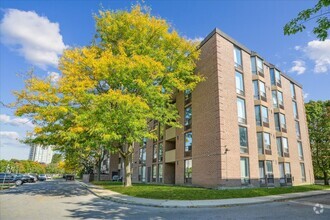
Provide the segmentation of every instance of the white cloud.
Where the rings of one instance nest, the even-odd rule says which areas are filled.
[[[48,72],[47,74],[49,79],[50,79],[52,83],[57,83],[60,77],[60,74],[56,72]]]
[[[301,46],[298,45],[293,48],[298,51],[299,50],[301,49]]]
[[[304,51],[309,59],[310,59],[315,62],[314,71],[316,73],[325,73],[329,71],[330,69],[330,39],[326,39],[325,41],[321,41],[315,40],[308,42],[307,46],[304,50]]]
[[[15,9],[7,9],[0,24],[1,42],[17,52],[29,62],[43,69],[47,69],[48,66],[57,67],[59,56],[67,46],[63,42],[58,23],[53,23],[46,17],[39,16],[38,14],[33,11],[23,11]]]
[[[303,92],[303,98],[306,99],[308,98],[309,94],[310,93],[307,93]]]
[[[23,126],[34,127],[34,126],[29,119],[25,118],[20,118],[18,117],[12,118],[8,115],[2,114],[0,116],[0,122],[4,122],[2,123],[7,124],[14,126]]]
[[[306,69],[305,64],[305,62],[301,60],[297,60],[292,62],[293,65],[289,71],[290,72],[297,72],[298,76],[299,75],[304,73]]]
[[[205,39],[203,37],[199,37],[191,38],[184,36],[184,38],[187,38],[185,39],[194,43],[200,43]]]
[[[3,138],[14,140],[17,140],[19,138],[19,134],[17,132],[9,131],[0,131],[0,137]]]

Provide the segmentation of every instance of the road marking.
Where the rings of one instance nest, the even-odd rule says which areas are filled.
[[[291,201],[293,200],[289,201],[291,203],[304,205],[314,207],[316,203],[314,202],[307,202],[299,201],[301,202],[297,201]],[[323,205],[323,208],[328,209],[330,209],[330,205],[321,204]]]

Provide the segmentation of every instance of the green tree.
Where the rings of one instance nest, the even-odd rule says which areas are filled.
[[[147,122],[151,119],[159,121],[161,124],[179,127],[177,110],[172,100],[177,93],[187,90],[193,90],[198,83],[202,81],[202,77],[195,73],[196,63],[199,56],[199,51],[196,44],[181,37],[164,20],[151,16],[150,12],[135,5],[130,12],[124,11],[102,11],[95,17],[97,33],[94,42],[90,46],[79,48],[72,48],[65,51],[60,61],[59,68],[62,75],[57,85],[48,80],[32,76],[26,82],[26,86],[23,91],[15,93],[17,97],[17,107],[16,115],[32,117],[36,126],[28,141],[48,145],[62,146],[62,151],[80,150],[95,157],[99,166],[105,149],[119,153],[124,160],[125,172],[125,186],[131,186],[131,165],[134,143],[139,142],[144,138],[156,138],[154,134],[148,130]]]
[[[324,176],[324,184],[329,185],[329,181],[328,181],[330,173],[330,100],[325,101],[311,101],[305,104],[308,126],[312,154],[314,171],[316,177],[320,173]]]
[[[328,31],[330,27],[330,20],[329,16],[330,12],[329,5],[330,7],[330,0],[319,0],[317,4],[312,8],[301,11],[296,18],[293,19],[284,26],[284,34],[287,35],[296,34],[297,32],[301,32],[306,28],[305,23],[313,19],[317,19],[316,21],[317,25],[318,26],[314,27],[313,32],[317,37],[319,39],[323,41],[327,39],[328,33]]]
[[[59,163],[62,159],[62,154],[57,153],[53,155],[51,163],[55,164]]]

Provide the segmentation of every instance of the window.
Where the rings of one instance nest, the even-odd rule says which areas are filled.
[[[153,147],[153,162],[156,162],[157,160],[157,144],[154,144]]]
[[[249,158],[243,157],[241,157],[240,160],[241,176],[241,183],[244,184],[248,184],[250,183],[249,174]]]
[[[266,175],[268,176],[273,175],[273,170],[272,161],[267,160],[266,163]]]
[[[185,160],[184,163],[184,183],[186,183],[191,184],[192,182],[192,161],[191,159],[189,160]]]
[[[258,151],[259,154],[265,154],[263,153],[270,154],[271,154],[271,143],[270,134],[266,132],[257,132]]]
[[[270,69],[271,79],[271,84],[274,85],[281,87],[281,79],[280,72],[276,69],[272,68]]]
[[[263,61],[259,58],[257,56],[256,62],[257,60],[257,69],[258,73],[263,73]]]
[[[157,165],[152,165],[152,182],[156,182],[157,180]]]
[[[299,159],[302,160],[304,159],[303,150],[302,146],[302,142],[298,141],[297,144],[298,142],[298,149]]]
[[[264,161],[259,161],[259,173],[260,179],[264,179],[265,177],[265,172]],[[263,183],[266,181],[261,182]]]
[[[255,106],[255,110],[256,124],[258,126],[262,126],[261,115],[261,110],[259,105],[257,105]]]
[[[242,124],[246,124],[246,120],[245,105],[245,100],[240,98],[237,98],[237,104],[238,118],[238,122]]]
[[[258,150],[258,154],[260,154],[260,155],[264,154],[263,138],[263,133],[261,132],[257,132],[257,136]]]
[[[240,152],[243,153],[248,153],[248,145],[247,128],[245,127],[239,126],[239,130],[240,142]]]
[[[266,150],[271,150],[271,143],[270,134],[265,132],[263,133],[264,141],[264,145]]]
[[[288,139],[286,137],[282,137],[282,142],[283,152],[284,156],[287,156],[288,158],[289,152]]]
[[[302,178],[302,182],[306,182],[306,176],[304,163],[300,163],[301,173]]]
[[[253,81],[254,91],[254,97],[256,100],[260,100],[260,99],[264,101],[267,101],[266,94],[265,83],[261,81],[255,80]]]
[[[286,127],[286,119],[284,114],[280,113],[274,113],[275,127],[276,130],[282,132],[287,132]]]
[[[291,173],[290,163],[284,163],[280,162],[279,164],[280,178],[280,184],[283,185],[292,184],[292,180]]]
[[[295,121],[296,134],[298,139],[302,138],[301,137],[300,129],[299,122],[297,121]]]
[[[159,183],[163,182],[163,164],[159,164],[158,167],[158,182],[161,182]]]
[[[140,166],[139,167],[139,176],[138,177],[139,181],[144,182],[146,181],[146,166],[144,165]]]
[[[193,151],[192,150],[192,132],[188,132],[184,134],[185,138],[185,152]]]
[[[251,66],[252,72],[253,74],[257,74],[263,76],[264,71],[263,64],[263,59],[262,61],[259,57],[253,56],[255,57],[251,57]]]
[[[238,69],[242,69],[242,59],[241,50],[239,48],[235,47],[234,48],[234,57],[235,67],[240,68]]]
[[[297,103],[294,101],[292,101],[293,109],[294,118],[296,119],[300,118],[298,116]]]
[[[192,122],[192,109],[191,105],[185,108],[185,130],[187,130],[191,128]]]
[[[235,75],[236,81],[236,90],[237,94],[242,95],[244,95],[244,86],[243,77],[242,73],[236,71]]]
[[[256,104],[255,109],[256,125],[258,126],[262,126],[269,127],[269,123],[268,108],[264,106],[261,106],[257,105]]]
[[[290,82],[290,86],[291,94],[292,99],[296,99],[295,88],[295,87],[294,83]]]
[[[262,107],[262,121],[265,126],[266,123],[269,127],[268,123],[269,124],[268,109],[267,107],[263,106]]]
[[[275,90],[272,91],[273,107],[276,108],[280,108],[284,109],[283,94],[282,92]]]
[[[146,149],[147,148],[143,147],[139,149],[140,156],[139,157],[139,163],[141,164],[145,164],[146,160]]]
[[[159,143],[158,148],[158,161],[161,162],[163,161],[163,143]]]
[[[185,105],[191,102],[192,95],[191,90],[186,90],[184,91]]]
[[[282,140],[281,137],[277,137],[276,139],[277,143],[278,156],[281,157],[283,157]]]

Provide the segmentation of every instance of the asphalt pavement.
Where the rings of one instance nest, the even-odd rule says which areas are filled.
[[[270,203],[239,206],[208,208],[170,208],[148,207],[118,203],[100,198],[91,193],[86,187],[81,186],[78,182],[72,181],[55,180],[50,181],[26,184],[20,187],[13,188],[6,190],[0,192],[0,220],[25,219],[45,219],[49,220],[54,219],[148,219],[152,220],[165,219],[229,219],[321,219],[330,219],[330,194],[320,195],[310,197]]]

